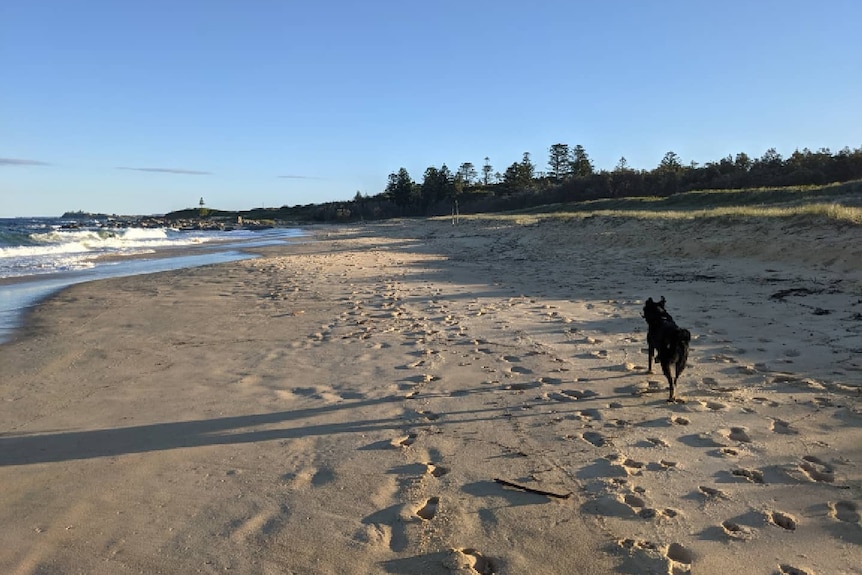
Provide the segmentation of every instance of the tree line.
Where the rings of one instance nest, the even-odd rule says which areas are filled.
[[[597,170],[584,147],[557,143],[549,147],[545,170],[535,164],[529,151],[501,172],[493,167],[489,158],[478,168],[471,162],[463,162],[453,171],[445,164],[428,167],[417,182],[404,167],[389,174],[385,189],[373,196],[357,193],[351,201],[283,208],[280,217],[326,221],[448,215],[456,209],[465,214],[520,209],[547,204],[605,198],[640,196],[666,196],[681,192],[695,190],[814,185],[862,179],[862,148],[852,149],[846,147],[835,153],[826,148],[815,151],[804,148],[785,158],[772,147],[757,159],[743,152],[703,164],[692,162],[687,164],[673,151],[667,152],[656,167],[650,170],[632,169],[623,156],[612,170]]]

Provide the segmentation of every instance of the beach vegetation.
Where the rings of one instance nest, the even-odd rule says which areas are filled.
[[[804,148],[784,157],[771,147],[758,157],[742,152],[705,163],[687,162],[674,151],[666,152],[653,170],[634,169],[623,155],[611,170],[597,169],[583,145],[553,144],[548,150],[547,172],[538,171],[529,151],[499,174],[486,156],[479,174],[472,162],[464,161],[454,173],[445,163],[425,169],[421,182],[415,182],[404,166],[389,175],[385,189],[377,194],[356,193],[352,200],[234,212],[207,209],[207,220],[270,219],[286,223],[363,221],[401,217],[424,217],[494,213],[567,213],[579,218],[587,214],[613,214],[640,217],[686,218],[697,217],[820,217],[858,225],[862,208],[862,148],[852,149],[846,147],[835,153],[826,148],[815,151]],[[168,214],[173,219],[201,217],[201,207]]]

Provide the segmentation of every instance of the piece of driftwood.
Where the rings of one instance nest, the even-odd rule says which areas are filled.
[[[573,496],[571,492],[564,494],[556,493],[530,487],[499,478],[495,478],[494,481],[505,486],[536,494],[559,499],[567,499]]]

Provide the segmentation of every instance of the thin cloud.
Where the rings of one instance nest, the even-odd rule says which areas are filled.
[[[36,160],[25,159],[7,158],[0,158],[0,166],[46,166],[50,165],[49,163]]]
[[[288,179],[294,179],[315,180],[319,180],[323,178],[313,176],[295,175],[281,175],[277,178]]]
[[[157,168],[135,167],[119,167],[116,169],[125,170],[161,173],[166,173],[188,175],[208,175],[212,172],[194,170],[171,168]]]

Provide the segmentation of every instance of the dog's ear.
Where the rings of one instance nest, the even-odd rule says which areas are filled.
[[[646,304],[649,305],[653,305],[654,303],[651,297],[647,299]]]
[[[666,301],[665,296],[662,296],[659,303],[663,308],[666,303]]]

